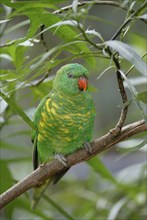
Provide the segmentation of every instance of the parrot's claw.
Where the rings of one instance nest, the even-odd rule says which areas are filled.
[[[83,146],[84,146],[84,147],[87,151],[90,155],[92,151],[91,146],[89,142],[85,142]]]
[[[66,162],[66,158],[61,154],[57,153],[55,155],[55,159],[56,159],[62,163],[65,167],[67,166]]]

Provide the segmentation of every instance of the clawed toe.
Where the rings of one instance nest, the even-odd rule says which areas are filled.
[[[65,167],[67,167],[66,160],[66,159],[62,154],[56,153],[55,155],[55,159],[56,159],[62,163]]]
[[[84,147],[87,151],[87,152],[91,154],[92,151],[91,146],[89,142],[85,142],[83,146],[84,146]]]

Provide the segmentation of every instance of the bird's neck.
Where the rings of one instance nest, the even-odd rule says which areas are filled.
[[[74,95],[65,94],[60,91],[53,91],[53,95],[58,96],[56,97],[60,97],[58,98],[63,100],[61,101],[65,100],[66,101],[68,100],[74,102],[75,104],[79,103],[83,103],[82,102],[87,100],[87,98],[88,100],[90,96],[88,91],[79,92],[78,94]]]

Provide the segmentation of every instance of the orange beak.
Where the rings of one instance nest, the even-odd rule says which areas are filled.
[[[82,91],[86,91],[86,90],[88,86],[88,79],[86,77],[82,76],[81,76],[78,81],[78,85],[80,90]]]

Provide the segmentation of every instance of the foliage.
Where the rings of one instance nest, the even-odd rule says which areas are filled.
[[[92,78],[100,80],[104,77],[106,77],[107,86],[110,78],[110,70],[113,71],[115,66],[110,55],[107,50],[109,45],[111,52],[121,64],[121,75],[128,90],[130,108],[135,108],[138,113],[133,119],[146,119],[146,95],[147,91],[145,87],[146,75],[146,65],[144,60],[146,57],[145,45],[146,41],[145,34],[138,29],[141,24],[144,28],[147,21],[147,16],[145,10],[147,3],[144,1],[124,1],[117,3],[112,1],[108,5],[104,0],[101,4],[96,1],[88,1],[84,3],[75,0],[72,2],[60,0],[15,1],[7,0],[2,0],[3,6],[1,10],[2,14],[1,29],[1,53],[0,57],[1,61],[1,108],[2,112],[0,128],[1,128],[1,182],[0,191],[3,192],[19,180],[32,171],[31,158],[31,148],[30,133],[33,126],[31,119],[38,102],[51,90],[54,73],[61,66],[70,62],[79,62],[84,64],[90,70]],[[145,180],[146,176],[145,163],[141,162],[138,164],[130,165],[122,170],[118,170],[117,174],[111,172],[101,160],[96,157],[87,163],[85,176],[78,178],[70,173],[55,187],[50,187],[46,195],[41,201],[39,207],[35,211],[30,209],[30,192],[26,193],[22,196],[9,204],[1,214],[1,219],[106,219],[110,220],[117,219],[145,219],[147,215],[145,207],[146,198],[145,196],[146,186]],[[143,146],[146,145],[145,134],[140,134],[135,139],[117,146],[119,152],[123,150],[123,156],[141,152],[145,150]],[[123,21],[118,26],[117,19],[110,10],[118,10],[117,16],[119,20],[119,13],[125,13],[121,17]],[[90,90],[94,92],[95,101],[97,101],[97,84],[90,85]],[[97,10],[101,11],[105,14],[110,13],[113,20],[109,21],[109,16],[102,17],[102,13],[97,14]],[[106,124],[109,129],[117,120],[115,115],[110,124]],[[106,128],[101,127],[100,131],[95,132],[96,137],[105,131]],[[116,34],[109,35],[107,27],[109,31],[113,29]],[[120,160],[122,153],[117,153]],[[128,121],[132,120],[130,113]],[[82,173],[82,167],[79,165]],[[95,120],[99,121],[99,117]]]

